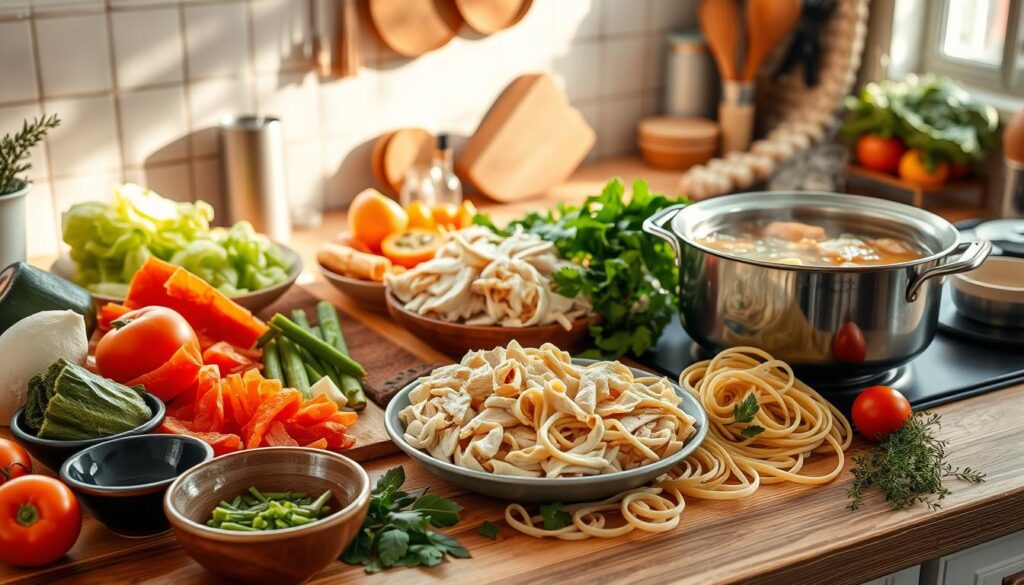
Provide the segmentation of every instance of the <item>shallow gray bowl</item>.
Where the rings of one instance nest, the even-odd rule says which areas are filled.
[[[399,418],[399,412],[410,404],[409,393],[417,385],[415,381],[402,388],[388,404],[385,415],[385,423],[389,436],[404,452],[443,480],[468,490],[504,500],[536,502],[566,502],[599,500],[629,489],[640,487],[666,472],[692,453],[704,440],[708,427],[708,419],[697,399],[669,380],[678,395],[682,397],[681,409],[695,419],[695,435],[688,440],[680,451],[664,459],[642,467],[620,472],[584,477],[556,478],[532,478],[493,474],[469,469],[436,459],[427,453],[411,446],[404,439],[405,427]],[[596,360],[573,358],[573,364],[588,365]],[[653,376],[651,372],[630,368],[635,376]]]
[[[236,296],[231,298],[240,305],[253,312],[268,306],[284,294],[294,283],[302,271],[302,260],[298,253],[285,245],[277,243],[276,245],[282,250],[285,257],[291,261],[292,265],[289,271],[287,280],[272,286]],[[67,280],[73,281],[77,270],[75,262],[66,254],[62,254],[53,264],[49,271]],[[107,303],[123,304],[124,298],[90,292],[95,302],[101,306]]]

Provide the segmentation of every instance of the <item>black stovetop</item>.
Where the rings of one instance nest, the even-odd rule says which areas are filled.
[[[928,408],[1019,383],[1024,382],[1024,351],[1018,347],[994,345],[956,336],[940,330],[931,345],[911,362],[871,380],[830,384],[817,383],[812,385],[848,416],[853,399],[868,385],[881,384],[892,386],[904,394],[916,409]],[[638,361],[675,379],[683,369],[695,362],[708,357],[687,335],[676,317],[665,331],[657,346]]]

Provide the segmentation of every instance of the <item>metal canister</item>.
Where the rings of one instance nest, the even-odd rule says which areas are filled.
[[[717,107],[719,82],[717,69],[702,34],[698,30],[673,31],[667,35],[668,50],[666,72],[665,97],[665,110],[668,115],[681,116],[695,116],[714,119]]]
[[[227,195],[225,202],[226,217],[230,223],[242,220],[250,221],[256,230],[279,242],[288,242],[291,234],[291,223],[286,183],[282,124],[276,117],[245,115],[227,119],[222,123],[223,163]]]

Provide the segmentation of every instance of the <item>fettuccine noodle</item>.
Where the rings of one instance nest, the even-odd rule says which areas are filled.
[[[398,414],[405,426],[404,439],[412,446],[426,451],[435,458],[467,468],[490,473],[531,477],[576,477],[615,472],[642,466],[677,453],[694,431],[694,419],[679,408],[681,400],[667,379],[660,377],[635,377],[630,369],[620,363],[603,361],[584,366],[573,365],[569,354],[548,343],[538,349],[524,348],[513,340],[508,347],[468,353],[459,364],[442,367],[420,380],[409,395],[410,404]]]
[[[593,537],[615,537],[637,529],[652,532],[674,529],[685,506],[683,496],[722,500],[739,499],[753,494],[760,485],[787,481],[800,484],[822,484],[833,480],[842,471],[845,450],[851,444],[852,432],[849,422],[839,411],[810,387],[796,379],[789,365],[756,348],[739,347],[722,351],[715,358],[690,365],[680,376],[680,386],[698,398],[709,417],[709,433],[699,448],[650,487],[621,493],[601,502],[576,504],[562,508],[572,516],[572,524],[557,530],[544,530],[540,516],[530,516],[522,506],[514,503],[506,508],[505,518],[511,527],[531,536],[578,540]],[[835,464],[829,472],[817,476],[800,473],[811,454],[835,454]],[[752,392],[760,406],[750,422],[736,422],[735,410]],[[613,527],[610,520],[613,514],[623,518]]]

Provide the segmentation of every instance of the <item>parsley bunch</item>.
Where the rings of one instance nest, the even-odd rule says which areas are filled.
[[[497,229],[486,216],[478,215],[473,221],[505,235],[517,229],[538,235],[545,240],[553,242],[562,257],[582,265],[584,270],[567,268],[555,273],[554,280],[558,293],[571,297],[582,295],[590,299],[594,310],[603,318],[600,323],[591,326],[590,334],[601,353],[617,356],[627,353],[638,355],[653,347],[676,310],[678,271],[673,251],[667,242],[643,233],[642,222],[661,209],[682,201],[650,192],[645,181],[634,181],[631,198],[627,202],[623,183],[617,178],[606,184],[600,195],[588,197],[581,207],[561,204],[553,211],[531,212],[522,219],[510,223],[506,230]]]
[[[955,467],[947,461],[946,449],[947,442],[936,438],[934,432],[940,425],[939,414],[916,413],[901,427],[892,433],[881,443],[854,458],[852,472],[854,480],[848,491],[849,509],[856,510],[862,505],[865,491],[873,486],[877,486],[893,510],[904,509],[923,502],[931,510],[940,508],[940,501],[952,492],[942,484],[944,479],[952,478],[974,483],[981,483],[985,478],[984,474],[967,467],[963,468]]]
[[[449,499],[427,493],[427,488],[415,493],[399,491],[405,481],[404,468],[399,466],[387,471],[378,481],[372,493],[368,513],[360,532],[341,558],[346,564],[364,564],[366,573],[375,573],[390,567],[437,566],[446,555],[461,558],[470,558],[470,553],[452,537],[429,529],[450,527],[458,523],[461,506]]]

